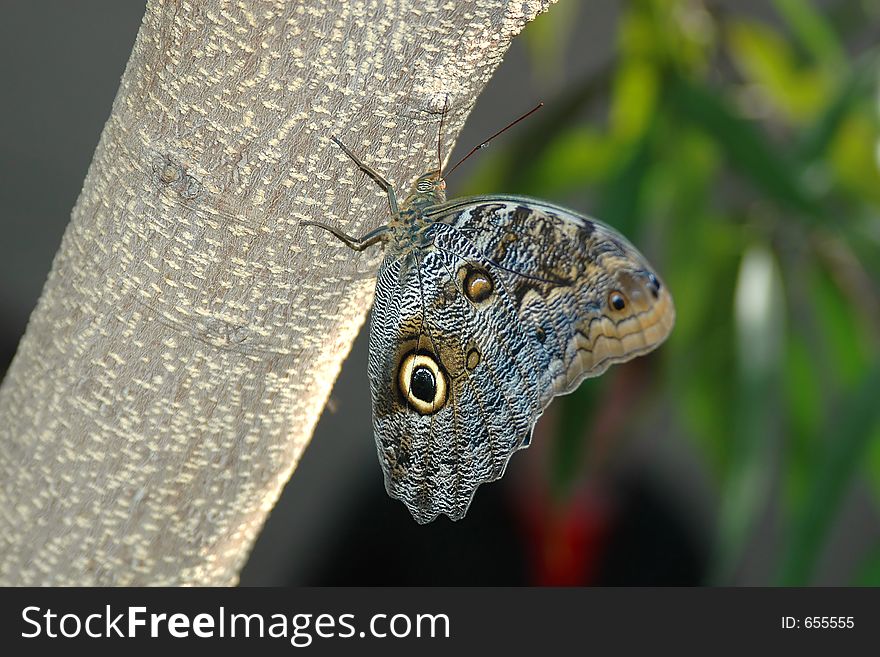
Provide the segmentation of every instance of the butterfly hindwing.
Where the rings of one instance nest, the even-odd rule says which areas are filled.
[[[390,302],[375,305],[371,319],[370,374],[377,447],[389,495],[403,501],[418,522],[429,522],[442,512],[455,519],[463,518],[478,484],[501,477],[510,455],[528,434],[539,402],[535,394],[540,381],[527,353],[516,353],[498,336],[517,319],[497,304],[489,313],[461,292],[474,263],[452,252],[431,246],[397,259],[387,256],[377,284],[377,298],[386,296]],[[437,382],[442,378],[444,391],[434,399],[419,400],[412,372],[403,378],[409,361],[432,371]]]
[[[479,484],[500,478],[513,451],[528,445],[534,424],[553,396],[572,391],[584,377],[598,375],[610,365],[649,351],[665,339],[675,318],[670,295],[643,257],[612,228],[547,204],[514,196],[463,199],[426,210],[427,225],[410,245],[388,247],[379,278],[371,323],[370,372],[377,446],[389,494],[402,500],[419,522],[429,522],[442,512],[455,520],[463,517]]]

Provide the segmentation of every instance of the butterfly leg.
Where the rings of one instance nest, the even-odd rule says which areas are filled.
[[[366,174],[372,178],[387,195],[392,218],[396,218],[399,214],[397,200],[393,189],[388,181],[380,174],[371,167],[362,161],[355,155],[338,139],[334,136],[331,136],[331,140],[338,145],[359,168]]]
[[[357,251],[361,251],[386,239],[386,235],[391,231],[387,226],[382,226],[368,233],[362,237],[358,238],[350,236],[329,225],[318,222],[310,221],[301,221],[300,225],[311,225],[322,229],[328,231],[353,250]]]

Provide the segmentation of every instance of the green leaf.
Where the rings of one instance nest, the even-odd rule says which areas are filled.
[[[795,153],[798,160],[808,162],[824,156],[842,124],[854,109],[871,91],[868,82],[872,76],[866,74],[868,66],[860,66],[847,73],[844,81],[839,86],[833,96],[813,123],[802,132]]]
[[[880,388],[880,363],[874,363],[861,381],[842,402],[838,412],[834,414],[825,429],[828,439],[824,456],[816,469],[810,491],[802,507],[798,510],[788,548],[780,569],[779,584],[788,586],[806,585],[811,582],[817,560],[825,543],[842,499],[849,488],[864,458],[880,417],[880,406],[877,402],[877,392]]]
[[[601,220],[614,226],[625,235],[633,233],[639,212],[643,182],[653,165],[651,149],[652,133],[649,132],[626,150],[627,156],[623,164],[607,182],[601,192],[597,215]]]
[[[511,190],[524,194],[536,194],[543,191],[538,181],[541,168],[547,164],[546,153],[551,144],[557,144],[562,137],[580,123],[583,108],[608,91],[613,69],[609,66],[573,85],[520,126],[503,147],[495,142],[481,158],[481,165],[476,173],[471,173],[463,187],[462,194],[489,193]],[[488,174],[482,174],[483,168],[489,170]]]
[[[755,90],[789,121],[801,122],[814,116],[823,105],[832,80],[824,69],[799,67],[789,42],[780,34],[767,25],[753,21],[740,20],[731,22],[727,30],[729,50],[743,75],[752,82]]]
[[[552,467],[553,471],[552,479],[556,493],[562,495],[568,490],[578,474],[583,470],[584,456],[588,435],[588,425],[597,416],[598,401],[609,382],[608,377],[615,375],[609,372],[600,379],[587,379],[574,391],[560,400],[561,409],[553,447]]]
[[[641,136],[649,127],[657,105],[659,85],[659,73],[649,59],[630,58],[619,65],[615,78],[610,110],[610,129],[614,135],[624,141],[631,141]]]
[[[845,53],[832,27],[822,14],[816,11],[809,0],[773,0],[776,9],[790,27],[798,41],[812,56],[816,61],[833,70],[842,67],[846,60]]]
[[[786,443],[787,466],[783,474],[786,487],[786,497],[789,507],[798,506],[803,502],[816,466],[816,448],[819,437],[818,433],[824,419],[825,404],[821,384],[821,374],[812,347],[797,326],[793,326],[787,340],[784,374],[784,389],[786,405],[786,415],[789,421],[789,439]]]
[[[880,422],[873,431],[873,437],[869,442],[868,454],[866,459],[868,471],[870,476],[870,484],[875,498],[880,502]]]
[[[714,142],[700,131],[660,115],[653,162],[638,193],[642,196],[639,229],[631,236],[663,275],[676,303],[676,327],[662,349],[665,362],[665,380],[685,434],[693,441],[715,473],[722,478],[729,469],[732,428],[729,421],[731,402],[736,396],[735,358],[731,299],[734,292],[743,243],[741,228],[726,216],[720,216],[711,206],[719,179],[720,157]]]
[[[773,200],[812,219],[819,219],[822,215],[814,199],[795,174],[798,169],[757,127],[755,123],[736,114],[722,94],[703,85],[675,76],[670,86],[670,95],[677,113],[700,128],[715,140],[733,168]]]
[[[737,339],[737,372],[738,388],[735,408],[730,419],[734,427],[730,472],[724,484],[718,520],[718,536],[713,573],[713,580],[720,583],[730,582],[749,538],[770,493],[773,476],[773,452],[777,449],[780,431],[779,404],[778,394],[782,344],[785,336],[782,311],[784,294],[777,262],[770,249],[760,243],[747,248],[741,263],[735,299],[735,316]]]
[[[546,152],[541,156],[541,161],[534,171],[533,184],[535,189],[546,195],[552,195],[574,189],[582,189],[585,185],[598,182],[606,177],[609,171],[617,166],[622,150],[613,138],[588,126],[577,126],[555,137],[547,146]]]
[[[827,272],[816,269],[809,274],[810,290],[813,308],[813,317],[820,331],[821,341],[813,347],[815,357],[823,366],[823,372],[825,380],[834,387],[852,386],[864,374],[866,363],[870,361],[870,353],[863,337],[863,330],[860,325],[854,308]]]
[[[839,182],[857,196],[880,202],[880,173],[878,169],[877,152],[880,147],[880,128],[877,120],[866,112],[852,112],[842,121],[830,149],[830,160]]]
[[[853,586],[861,586],[880,587],[880,546],[876,546],[869,556],[863,562],[857,572],[853,582]]]

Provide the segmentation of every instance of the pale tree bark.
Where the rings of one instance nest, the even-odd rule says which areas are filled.
[[[150,0],[133,52],[52,270],[0,394],[0,583],[52,585],[233,584],[259,530],[306,446],[341,364],[367,312],[380,253],[353,255],[326,234],[298,225],[303,218],[324,221],[359,235],[387,221],[387,204],[374,187],[327,139],[335,133],[403,190],[415,176],[436,166],[439,115],[449,97],[442,146],[446,154],[472,105],[516,33],[553,0],[303,0],[295,2],[256,0]]]

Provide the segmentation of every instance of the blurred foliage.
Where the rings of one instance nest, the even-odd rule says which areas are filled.
[[[627,414],[615,431],[625,432],[637,423],[662,424],[664,439],[680,435],[696,449],[719,492],[712,567],[706,583],[731,583],[760,522],[777,513],[781,539],[770,584],[810,584],[846,495],[858,484],[880,499],[880,137],[880,48],[876,47],[880,8],[870,2],[782,0],[765,3],[760,16],[746,14],[736,3],[689,0],[636,0],[621,5],[614,60],[554,98],[545,98],[547,108],[499,142],[475,167],[466,193],[520,192],[584,209],[632,238],[661,272],[676,300],[677,323],[670,340],[637,371],[650,381],[638,390],[637,413]],[[590,438],[602,416],[601,407],[628,387],[614,384],[623,368],[615,368],[562,400],[552,480],[559,496],[565,496],[590,467]],[[536,75],[545,77],[564,66],[578,12],[589,11],[589,4],[565,0],[525,32]],[[876,584],[880,579],[880,548],[862,564],[851,564],[853,583]]]

